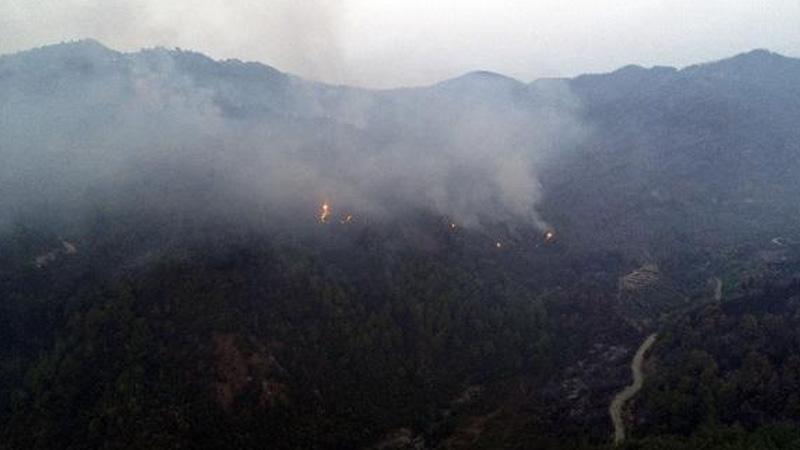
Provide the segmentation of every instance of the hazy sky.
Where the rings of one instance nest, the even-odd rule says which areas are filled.
[[[260,61],[286,71],[322,81],[377,87],[425,84],[477,69],[493,70],[524,80],[610,70],[626,64],[681,66],[724,57],[755,48],[766,48],[792,56],[800,56],[800,0],[483,0],[27,0],[0,0],[0,54],[67,40],[92,37],[113,48],[128,51],[155,46],[176,47],[197,50],[216,58],[235,58]]]

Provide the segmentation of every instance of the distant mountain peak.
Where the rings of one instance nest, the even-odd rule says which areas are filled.
[[[755,65],[769,64],[786,62],[792,59],[782,55],[765,49],[755,49],[750,51],[739,54],[732,57],[709,63],[710,65],[717,64]]]
[[[91,38],[83,38],[85,39],[80,39],[73,41],[66,42],[59,45],[69,45],[79,47],[101,49],[110,51],[110,49],[99,41],[95,39]]]
[[[115,55],[120,53],[107,47],[98,41],[93,39],[79,39],[81,40],[66,41],[59,43],[47,45],[6,55],[0,55],[1,58],[28,57],[36,58],[41,57],[47,58],[67,56],[66,57],[82,56],[93,57]]]
[[[88,38],[62,42],[61,43],[44,46],[30,51],[34,52],[38,51],[47,52],[60,52],[64,51],[72,53],[104,53],[111,54],[116,52],[95,39]]]
[[[498,84],[519,85],[523,85],[523,83],[511,77],[495,72],[483,70],[479,70],[475,71],[472,71],[458,77],[454,78],[438,83],[439,85],[454,84]]]
[[[451,94],[484,97],[503,97],[514,94],[516,92],[526,89],[527,85],[516,79],[497,73],[489,71],[473,71],[458,77],[443,81],[434,85],[434,89]]]
[[[53,67],[64,64],[78,65],[84,67],[95,64],[103,64],[117,59],[123,54],[105,46],[97,40],[91,39],[81,39],[53,44],[5,55],[0,55],[0,61],[13,67],[21,68],[27,67],[33,70],[42,70],[47,67]]]
[[[793,58],[784,56],[766,49],[755,49],[731,57],[711,62],[690,66],[683,69],[688,72],[714,73],[761,74],[766,70],[780,70],[792,67],[795,69],[800,69],[800,60]]]
[[[627,73],[642,72],[646,72],[647,70],[646,68],[640,65],[634,64],[629,64],[624,66],[623,66],[614,71],[613,73]]]
[[[479,79],[492,80],[517,81],[511,77],[496,72],[485,70],[477,70],[466,73],[459,78]]]
[[[785,58],[779,54],[763,48],[755,49],[750,51],[742,53],[733,57],[734,58],[755,58],[774,57]]]
[[[631,64],[622,67],[610,73],[610,75],[619,75],[629,77],[636,77],[666,74],[671,74],[677,71],[676,68],[669,66],[661,66],[657,65],[649,68],[639,65]]]

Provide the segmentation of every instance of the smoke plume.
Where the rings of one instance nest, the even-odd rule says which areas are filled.
[[[297,79],[261,65],[236,61],[217,62],[196,53],[155,49],[132,54],[116,53],[90,40],[0,58],[0,129],[2,148],[0,219],[7,224],[39,210],[62,216],[81,216],[98,204],[121,209],[127,207],[197,218],[214,216],[281,219],[312,218],[321,201],[330,201],[335,213],[346,212],[372,220],[387,220],[421,211],[448,217],[466,228],[501,222],[546,225],[535,209],[544,194],[536,175],[554,156],[580,141],[585,133],[579,121],[580,107],[563,83],[528,85],[495,74],[477,73],[425,88],[388,91],[373,91],[330,86]]]

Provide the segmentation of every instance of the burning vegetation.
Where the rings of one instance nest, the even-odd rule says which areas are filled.
[[[319,213],[319,222],[325,224],[329,222],[330,220],[331,213],[331,209],[329,204],[326,200],[321,206]]]
[[[330,223],[334,219],[332,207],[328,201],[324,201],[320,207],[317,215],[319,223],[326,224]],[[339,216],[338,221],[340,224],[345,225],[353,223],[355,219],[354,215],[350,213],[344,213]]]
[[[355,223],[356,218],[354,214],[347,212],[334,215],[332,206],[329,201],[325,200],[320,205],[317,216],[319,223],[323,224],[336,223],[343,225],[347,225]],[[503,236],[497,236],[501,239],[496,238],[491,240],[494,247],[499,250],[503,249],[509,245],[518,244],[517,240],[511,237],[509,241],[503,241]],[[557,237],[556,231],[552,228],[548,228],[542,232],[542,241],[545,245],[554,243]],[[444,216],[441,221],[448,231],[453,232],[460,230],[461,226],[449,218]],[[536,244],[537,247],[542,244]]]

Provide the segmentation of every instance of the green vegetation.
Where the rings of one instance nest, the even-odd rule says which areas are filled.
[[[466,270],[433,253],[391,250],[365,235],[362,245],[323,249],[249,239],[247,247],[230,240],[221,253],[203,244],[186,248],[183,260],[164,259],[141,270],[92,279],[94,271],[66,257],[39,271],[28,263],[7,264],[4,279],[4,335],[13,345],[4,347],[2,389],[3,442],[11,448],[50,448],[62,446],[173,448],[177,446],[250,448],[269,441],[272,448],[353,447],[373,442],[389,429],[403,427],[426,431],[432,440],[448,420],[444,412],[469,384],[501,381],[520,374],[545,374],[554,364],[546,310],[529,289],[506,277],[492,264]],[[217,395],[221,385],[230,390],[230,403]],[[232,336],[233,345],[223,349],[219,336]],[[228,370],[225,361],[243,368]]]

